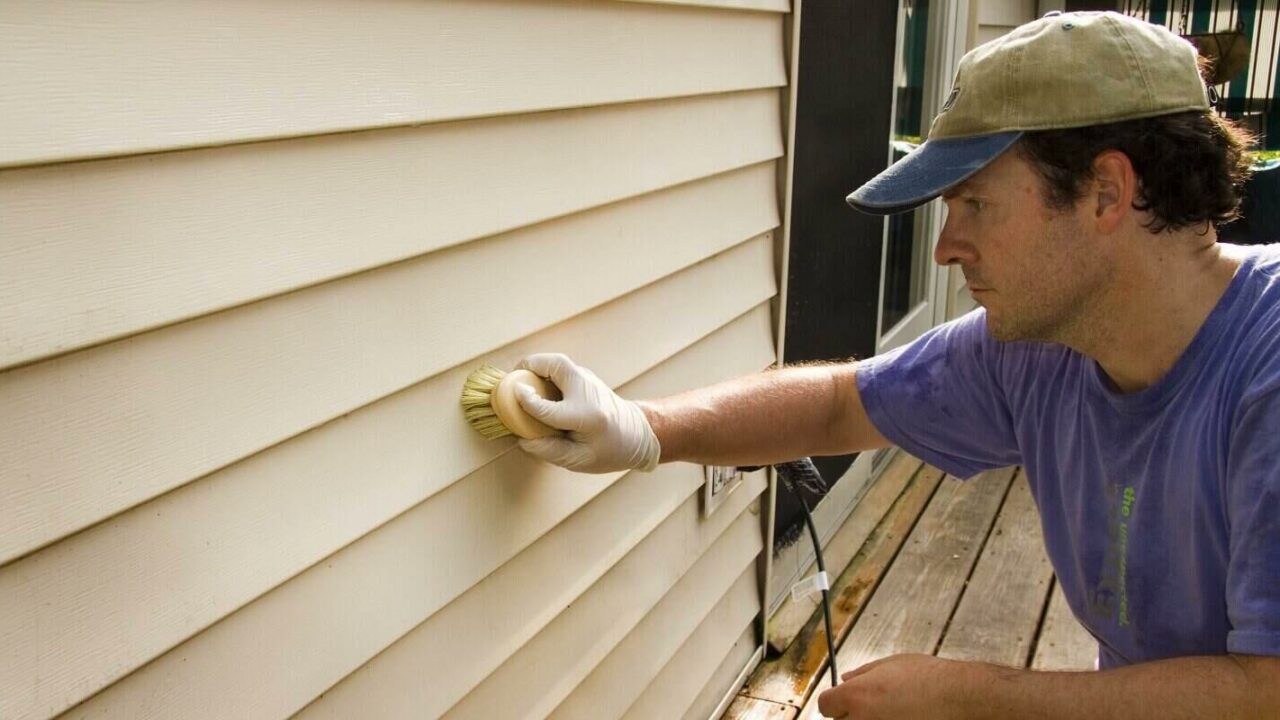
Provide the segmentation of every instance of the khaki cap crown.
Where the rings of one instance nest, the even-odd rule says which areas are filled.
[[[1051,14],[970,51],[961,61],[950,96],[931,126],[929,138],[943,139],[1005,132],[1084,127],[1187,111],[1210,109],[1207,92],[1200,74],[1194,46],[1164,28],[1113,12]]]

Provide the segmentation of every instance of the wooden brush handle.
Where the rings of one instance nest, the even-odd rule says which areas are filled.
[[[562,434],[562,431],[547,425],[527,414],[523,409],[516,396],[517,385],[528,385],[537,395],[550,400],[562,400],[562,394],[554,384],[526,369],[519,369],[508,373],[499,383],[492,394],[491,404],[500,421],[514,434],[525,439],[530,439]]]

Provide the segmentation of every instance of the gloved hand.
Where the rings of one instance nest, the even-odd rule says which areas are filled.
[[[567,431],[566,435],[520,440],[519,444],[524,451],[546,461],[578,472],[601,473],[633,468],[648,472],[658,465],[660,454],[659,442],[642,410],[633,402],[622,399],[590,370],[577,365],[564,354],[533,354],[521,361],[518,365],[552,381],[561,391],[564,400],[554,401],[541,398],[525,385],[517,391],[517,398],[524,410],[536,419],[553,427]]]

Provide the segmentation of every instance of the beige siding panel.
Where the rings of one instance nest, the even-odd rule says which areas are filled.
[[[631,291],[777,226],[775,164],[771,162],[450,249],[420,258],[39,363],[0,373],[0,476],[0,506],[17,510],[0,515],[0,564],[510,341]]]
[[[556,529],[329,690],[295,717],[304,719],[370,716],[389,718],[438,717],[479,683],[590,586],[652,527],[637,516],[637,508],[652,509],[642,519],[652,518],[661,507],[646,497],[634,498],[638,492],[670,499],[700,488],[703,480],[696,467],[680,465],[660,467],[659,475],[630,474]],[[764,476],[756,474],[708,521],[702,520],[698,492],[691,496],[628,554],[658,564],[681,558],[687,570],[764,487]],[[626,495],[613,488],[640,485],[646,489],[630,489]]]
[[[720,662],[746,627],[750,626],[760,611],[760,594],[755,566],[751,566],[739,578],[715,607],[686,639],[632,706],[621,717],[625,720],[657,720],[683,716],[709,680]],[[660,638],[654,644],[665,646],[671,642],[671,638]]]
[[[981,44],[996,39],[1006,34],[1018,26],[1035,19],[1037,15],[1036,0],[982,0],[977,7],[977,30],[976,43]]]
[[[783,151],[776,89],[491,119],[0,172],[0,217],[5,218],[0,272],[0,369],[106,341],[574,212],[779,157]]]
[[[67,715],[74,718],[279,717],[297,711],[574,513],[618,478],[617,474],[588,477],[536,462],[519,451],[508,453],[263,596],[96,695]],[[769,361],[772,347],[769,323],[762,313],[752,313],[730,324],[623,387],[624,394],[641,397],[674,392],[756,369]]]
[[[685,640],[691,636],[741,572],[749,581],[756,600],[745,603],[759,609],[758,573],[754,564],[743,570],[743,565],[708,560],[701,562],[636,625],[623,628],[626,636],[560,703],[548,717],[557,720],[572,718],[620,718],[670,661]],[[755,615],[754,612],[734,628],[732,642]],[[679,717],[686,708],[669,707],[664,717]],[[728,649],[726,645],[707,669],[708,676]],[[761,534],[759,517],[748,516],[756,534]]]
[[[1007,26],[980,26],[977,28],[976,41],[976,45],[981,45],[996,39],[1006,34],[1014,28]],[[957,315],[963,313],[958,311]]]
[[[460,386],[473,366],[469,363],[271,449],[0,569],[0,596],[7,600],[0,622],[0,694],[82,698],[200,630],[284,580],[452,483],[511,447],[510,442],[486,443],[465,425],[456,404]],[[773,293],[768,243],[763,237],[561,325],[502,349],[493,359],[506,365],[530,351],[552,347],[573,353],[614,385],[626,381],[728,322],[723,332],[751,341],[768,342],[768,306],[764,303],[736,321],[734,316]],[[704,289],[729,275],[743,280],[710,298]],[[685,323],[645,328],[651,317],[672,317],[683,311]]]
[[[786,0],[623,0],[627,2],[636,2],[721,8],[789,13],[790,3]]]
[[[1036,18],[1036,0],[982,0],[978,5],[978,20],[980,25],[1002,26],[1012,28],[1030,21]]]
[[[0,167],[524,112],[785,85],[781,14],[577,0],[542,0],[402,2],[398,0],[311,2],[304,6],[243,0],[88,2],[9,0],[0,14],[0,138]]]
[[[758,514],[742,512],[722,537],[701,557],[690,557],[694,536],[682,551],[679,543],[651,556],[630,555],[612,570],[444,716],[445,720],[485,719],[497,717],[544,718],[647,614],[659,604],[679,607],[685,618],[703,616],[741,573],[752,567],[764,544]],[[599,707],[594,717],[616,717]],[[653,624],[641,624],[640,633]]]
[[[764,654],[755,622],[747,626],[721,662],[720,666],[709,679],[700,693],[683,716],[683,720],[708,720],[726,697],[731,693],[736,693],[745,679],[743,671],[749,667],[758,652]]]

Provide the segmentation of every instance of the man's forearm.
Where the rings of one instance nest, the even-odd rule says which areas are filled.
[[[667,398],[639,402],[661,444],[663,462],[678,460],[725,465],[756,465],[771,464],[810,455],[830,455],[882,446],[888,443],[871,426],[856,395],[852,366],[833,365],[792,367],[748,376]]]
[[[973,718],[1032,718],[1048,720],[1083,718],[1137,720],[1175,720],[1184,718],[1259,719],[1280,717],[1280,659],[1243,656],[1181,657],[1099,672],[1038,672],[1005,668],[982,664],[969,664],[968,671],[977,674],[961,684],[958,701],[966,710],[961,716]]]

